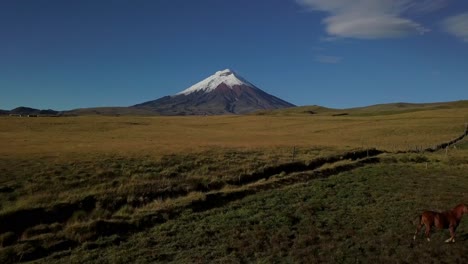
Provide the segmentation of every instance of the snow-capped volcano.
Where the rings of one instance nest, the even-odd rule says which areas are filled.
[[[220,84],[224,84],[229,87],[240,86],[248,86],[253,88],[256,87],[241,77],[236,73],[228,69],[224,69],[226,70],[216,72],[215,74],[192,86],[183,91],[176,94],[177,95],[183,95],[181,94],[187,95],[194,92],[202,91],[206,92],[210,92],[216,89]]]
[[[258,110],[269,109],[275,109],[295,106],[263,91],[231,70],[227,69],[218,72],[188,88],[172,96],[166,96],[158,99],[133,106],[134,107],[149,110],[164,115],[206,115],[229,114],[244,114]]]

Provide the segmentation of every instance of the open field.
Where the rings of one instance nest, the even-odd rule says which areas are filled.
[[[215,262],[224,263],[253,262],[408,262],[468,262],[468,217],[461,222],[456,244],[444,245],[448,231],[435,232],[431,244],[422,239],[412,242],[415,218],[422,209],[448,209],[461,202],[468,203],[468,142],[466,138],[445,149],[430,153],[421,151],[465,134],[468,108],[464,104],[448,107],[423,108],[417,111],[375,110],[371,112],[358,109],[339,116],[336,111],[283,113],[271,115],[198,117],[122,117],[0,118],[0,263],[20,261],[120,263],[137,262]]]
[[[55,157],[84,154],[118,154],[126,156],[146,154],[156,156],[178,153],[198,152],[222,148],[275,150],[290,147],[349,149],[373,147],[391,151],[430,147],[435,142],[440,142],[456,136],[463,132],[464,126],[468,119],[468,107],[413,112],[394,115],[389,114],[373,116],[360,116],[361,111],[345,116],[333,116],[333,112],[314,115],[301,114],[278,116],[230,116],[158,117],[103,117],[99,116],[52,118],[14,118],[6,117],[0,118],[0,156],[30,155]]]

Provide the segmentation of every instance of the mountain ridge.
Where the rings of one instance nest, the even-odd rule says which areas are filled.
[[[267,93],[254,85],[230,69],[225,69],[214,74],[188,88],[171,96],[166,96],[153,100],[131,106],[134,108],[150,110],[163,115],[211,115],[234,114],[245,114],[260,110],[277,109],[291,107],[296,106],[277,97]]]

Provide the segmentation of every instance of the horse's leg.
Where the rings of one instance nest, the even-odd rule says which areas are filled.
[[[447,243],[451,242],[454,243],[455,241],[455,228],[452,226],[449,227],[451,237],[448,239],[444,241]]]
[[[429,224],[425,223],[425,233],[427,241],[430,242],[430,230],[431,228]]]
[[[417,239],[416,238],[416,237],[420,231],[422,227],[424,224],[420,222],[421,223],[418,223],[416,231],[414,235],[413,240]]]

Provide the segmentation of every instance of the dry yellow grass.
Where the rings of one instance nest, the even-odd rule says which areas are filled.
[[[52,254],[55,250],[48,238],[53,237],[53,243],[71,242],[81,244],[72,253],[82,262],[95,251],[88,249],[85,243],[101,243],[94,239],[100,236],[105,240],[111,228],[122,227],[144,231],[149,220],[166,221],[168,225],[184,226],[187,219],[196,224],[174,240],[160,245],[184,244],[194,239],[187,235],[201,226],[207,226],[195,212],[199,205],[209,207],[218,196],[209,196],[219,191],[226,201],[215,206],[228,208],[219,216],[213,208],[214,217],[208,226],[219,227],[224,237],[232,237],[229,220],[225,225],[217,225],[227,219],[225,211],[236,212],[235,220],[249,219],[250,212],[228,207],[232,199],[240,202],[245,189],[251,196],[245,204],[254,205],[251,210],[275,215],[270,230],[286,230],[285,237],[298,227],[284,215],[300,216],[304,203],[313,209],[322,204],[335,206],[325,217],[331,220],[331,225],[307,221],[302,224],[313,228],[323,228],[323,233],[343,229],[335,224],[350,212],[340,210],[341,204],[352,205],[360,211],[379,212],[381,204],[390,205],[392,215],[399,215],[398,221],[384,222],[394,235],[418,207],[426,206],[420,199],[436,193],[435,200],[442,204],[449,204],[464,198],[459,190],[463,184],[466,160],[466,138],[448,153],[381,155],[382,162],[320,181],[315,181],[276,190],[261,189],[261,184],[278,187],[286,173],[281,173],[265,181],[239,186],[230,184],[275,165],[291,162],[294,153],[294,160],[307,162],[320,157],[360,148],[375,148],[391,151],[430,147],[457,137],[464,132],[468,108],[434,109],[408,113],[394,112],[357,114],[351,111],[347,116],[332,116],[337,112],[307,113],[277,113],[270,115],[193,117],[104,117],[100,116],[41,118],[0,117],[0,188],[0,213],[10,224],[24,218],[21,212],[33,212],[32,222],[0,236],[0,242],[7,238],[22,237],[22,241],[1,250],[0,259],[17,260],[17,256],[47,249]],[[356,244],[375,245],[374,230],[368,230],[366,226],[357,228],[364,236],[352,236]],[[142,232],[130,237],[126,246],[142,256],[148,245],[140,246],[139,236]],[[40,219],[44,213],[55,212],[64,206],[73,210],[51,220],[49,224]],[[263,224],[249,221],[247,234],[256,237]],[[116,257],[123,248],[110,245],[103,249]],[[232,242],[223,238],[218,243],[221,254],[225,254],[224,246]],[[158,232],[157,237],[174,237],[160,229],[150,228]],[[125,236],[126,231],[112,230],[113,237]],[[282,204],[301,205],[292,210]],[[377,219],[375,227],[379,229],[384,221]],[[395,251],[405,252],[401,247],[388,247]],[[105,225],[105,233],[99,232],[99,225]],[[325,249],[335,244],[320,243]],[[332,165],[346,164],[350,161],[339,161]],[[430,190],[426,182],[435,182]],[[265,207],[265,201],[271,204],[271,210]],[[162,247],[158,252],[172,252]],[[343,253],[350,248],[342,244]],[[47,232],[35,236],[37,230]],[[254,252],[263,252],[261,248],[255,248]],[[34,244],[24,240],[33,238]],[[292,251],[289,245],[285,252]],[[337,241],[335,236],[329,241]],[[369,247],[368,252],[376,251]]]
[[[429,147],[436,143],[449,140],[463,133],[468,108],[455,109],[435,110],[380,116],[328,116],[324,115],[310,116],[299,115],[293,116],[220,116],[204,117],[200,116],[186,117],[102,117],[98,116],[47,118],[26,118],[4,117],[0,118],[0,155],[5,156],[29,155],[52,156],[62,156],[86,154],[103,154],[136,155],[145,154],[158,156],[173,153],[199,152],[215,148],[268,149],[272,150],[296,146],[317,148],[326,147],[345,149],[374,147],[391,151],[411,149],[417,147]]]

